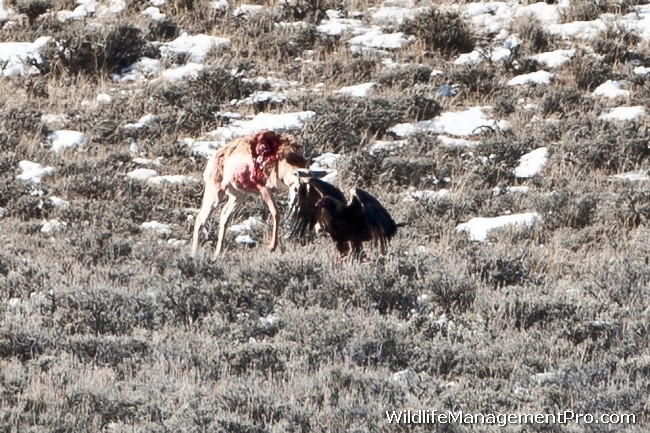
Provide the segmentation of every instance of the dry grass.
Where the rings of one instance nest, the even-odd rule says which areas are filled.
[[[63,26],[46,13],[0,35],[1,40],[32,40],[48,28],[78,53],[69,59],[53,58],[41,76],[0,80],[0,355],[0,432],[37,431],[238,432],[431,431],[432,426],[397,426],[386,423],[385,410],[418,409],[491,413],[523,412],[635,413],[639,424],[624,429],[639,432],[647,429],[650,358],[648,243],[650,200],[645,184],[610,180],[612,174],[648,168],[647,120],[614,125],[597,119],[608,105],[590,94],[597,85],[626,71],[626,60],[643,58],[643,47],[616,30],[603,33],[593,48],[605,57],[581,51],[549,87],[508,87],[504,83],[518,72],[511,62],[560,45],[535,22],[516,23],[525,45],[519,59],[457,67],[444,58],[474,46],[473,36],[451,16],[439,17],[448,35],[463,34],[462,45],[433,37],[420,20],[409,31],[422,39],[393,56],[408,68],[389,70],[373,55],[352,55],[343,39],[314,32],[323,12],[340,2],[297,2],[294,9],[276,9],[250,20],[214,13],[206,0],[169,2],[160,9],[169,16],[164,25],[152,26],[140,13],[148,4],[132,1],[122,18],[94,33],[82,22]],[[136,142],[142,157],[164,157],[158,172],[199,177],[206,161],[182,144],[183,137],[198,138],[226,121],[214,113],[234,110],[229,102],[266,88],[255,77],[295,79],[305,90],[325,82],[325,94],[301,92],[275,107],[240,107],[241,113],[306,109],[319,113],[298,132],[310,156],[337,150],[346,156],[339,167],[343,190],[358,184],[377,195],[398,221],[407,221],[385,258],[372,251],[370,263],[336,263],[332,242],[321,238],[307,247],[285,241],[274,255],[262,248],[269,229],[255,229],[256,248],[236,245],[230,232],[220,261],[189,257],[189,246],[176,246],[173,240],[189,240],[192,218],[202,196],[200,183],[155,186],[126,178],[126,173],[138,167],[129,149]],[[231,46],[210,56],[205,71],[190,83],[115,84],[109,75],[142,53],[157,55],[151,38],[170,39],[183,31],[230,36]],[[397,151],[370,156],[365,148],[376,139],[392,140],[387,130],[396,123],[430,119],[444,110],[465,108],[478,104],[492,105],[497,115],[512,122],[511,131],[484,131],[474,149],[442,147],[434,135],[418,133]],[[539,211],[543,222],[530,227],[491,231],[488,243],[473,243],[455,229],[469,218],[532,211]],[[540,146],[549,146],[549,162],[541,176],[526,180],[513,177],[520,156]],[[58,128],[76,129],[89,135],[84,151],[53,152],[46,135]],[[37,185],[15,179],[21,159],[55,167],[54,174]],[[331,94],[333,89],[367,80],[382,85],[366,100]],[[630,79],[633,104],[650,104],[648,79]],[[407,188],[451,189],[448,199],[407,198]],[[611,431],[594,425],[541,426],[526,426],[527,431]],[[268,217],[264,204],[253,200],[233,218]],[[172,233],[160,238],[140,226],[151,219],[171,224]],[[123,127],[148,112],[159,118],[138,131]],[[460,84],[455,98],[436,96],[440,84]],[[54,219],[68,223],[51,234],[40,232],[44,221]],[[275,20],[306,20],[303,29],[277,28]],[[530,186],[527,194],[495,193],[493,187]],[[350,1],[341,10],[362,10],[382,2]],[[43,114],[64,115],[62,124],[49,126],[40,121]],[[482,426],[484,432],[521,431],[523,426]],[[472,432],[470,425],[451,425],[439,431]],[[71,2],[56,0],[51,11],[74,7]],[[212,247],[214,227],[210,227],[202,251]],[[95,100],[100,91],[113,96],[108,105]],[[68,207],[53,206],[52,196],[66,198]],[[585,17],[591,10],[575,7],[570,16]],[[21,2],[27,12],[46,2]]]

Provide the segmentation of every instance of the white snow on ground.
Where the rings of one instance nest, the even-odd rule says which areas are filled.
[[[337,162],[341,159],[342,155],[330,152],[326,152],[316,157],[312,158],[314,162],[310,165],[310,169],[315,171],[319,171],[323,170],[328,171],[328,174],[321,178],[323,181],[331,183],[336,185],[338,178],[338,171],[336,168]]]
[[[535,212],[507,215],[490,218],[486,218],[478,217],[470,219],[468,222],[460,224],[456,227],[456,231],[460,233],[467,232],[471,240],[482,242],[486,240],[489,231],[495,229],[512,225],[524,225],[529,226],[541,219],[540,215]]]
[[[503,47],[501,48],[497,48],[493,50],[488,51],[481,49],[476,49],[472,52],[459,55],[457,59],[453,63],[457,65],[477,63],[488,59],[492,62],[496,62],[505,58],[511,55],[511,49]]]
[[[216,154],[216,150],[224,145],[226,141],[195,140],[191,138],[184,138],[183,142],[186,146],[190,147],[193,153],[197,154],[202,155],[209,158]]]
[[[67,226],[67,223],[56,219],[50,219],[52,220],[48,220],[44,221],[42,225],[41,224],[40,232],[44,234],[50,234]]]
[[[109,104],[112,102],[112,98],[109,94],[105,93],[102,92],[97,95],[96,100],[100,103],[105,104]]]
[[[69,205],[69,202],[56,196],[51,196],[50,199],[51,204],[56,207],[63,207]]]
[[[147,124],[155,119],[157,117],[154,115],[149,113],[144,115],[136,122],[134,123],[128,123],[124,125],[124,128],[129,129],[138,129],[142,128]]]
[[[293,80],[287,80],[283,78],[278,78],[270,76],[265,77],[259,76],[254,79],[249,81],[251,81],[255,83],[261,87],[269,86],[274,89],[286,89],[298,86],[300,82]],[[246,81],[246,79],[243,80]]]
[[[4,42],[0,43],[0,73],[2,76],[9,77],[24,75],[34,75],[39,73],[38,68],[31,63],[42,64],[42,58],[40,54],[40,49],[46,45],[52,38],[47,36],[37,38],[34,42]]]
[[[321,21],[320,25],[315,29],[319,32],[334,36],[342,35],[349,32],[355,35],[346,41],[353,52],[363,51],[365,49],[377,49],[396,50],[401,48],[415,40],[414,36],[406,36],[403,32],[385,33],[380,26],[374,25],[370,27],[365,26],[360,19],[341,18],[341,13],[333,10],[329,10],[326,12],[329,19]]]
[[[593,39],[607,29],[607,24],[602,20],[598,19],[593,21],[578,21],[560,24],[550,24],[547,28],[552,35],[557,35],[569,39]]]
[[[160,72],[160,60],[146,57],[142,57],[139,61],[127,68],[121,73],[112,75],[111,79],[116,82],[144,81],[148,78],[156,77]]]
[[[172,233],[171,227],[167,224],[161,223],[157,221],[153,220],[154,221],[145,222],[140,225],[143,229],[151,231],[159,235],[163,236],[168,235]]]
[[[17,179],[31,181],[35,183],[40,183],[42,178],[46,176],[52,175],[54,172],[54,168],[49,166],[44,167],[40,164],[25,160],[19,161],[19,167],[22,173],[17,176]]]
[[[260,227],[264,227],[267,225],[263,221],[258,218],[254,217],[250,217],[238,224],[232,225],[227,228],[227,231],[239,234],[249,232],[254,229]]]
[[[406,196],[402,201],[414,201],[418,200],[423,201],[439,200],[446,199],[450,198],[450,192],[448,189],[432,190],[417,190],[412,187],[406,191]]]
[[[390,25],[403,24],[406,20],[414,18],[418,15],[426,11],[427,7],[416,7],[415,2],[411,1],[385,1],[382,6],[378,8],[376,7],[369,8],[370,16],[373,23],[378,24]],[[420,2],[424,4],[428,2]]]
[[[230,44],[230,39],[203,34],[191,35],[184,33],[173,41],[163,43],[159,46],[162,57],[169,57],[175,55],[189,55],[189,62],[199,63],[203,63],[211,50],[215,48],[226,46]]]
[[[240,235],[235,238],[234,242],[238,244],[243,244],[250,245],[255,244],[255,241],[248,235]]]
[[[154,165],[158,166],[161,165],[163,157],[157,157],[156,159],[152,160],[153,159],[141,158],[134,158],[132,161],[137,164],[142,165]]]
[[[295,129],[301,126],[303,121],[315,115],[314,111],[297,112],[277,114],[267,113],[263,112],[259,113],[249,120],[233,120],[230,125],[217,128],[215,133],[223,139],[227,141],[263,130],[268,130]]]
[[[438,135],[437,138],[443,146],[450,147],[474,147],[480,145],[480,141],[475,141],[463,139],[455,138],[444,135]]]
[[[48,134],[48,141],[51,143],[53,151],[61,151],[65,149],[82,147],[88,137],[83,133],[71,130],[58,130]]]
[[[43,114],[41,117],[41,122],[49,126],[56,125],[61,125],[66,123],[66,117],[63,115],[47,114]]]
[[[506,120],[496,121],[487,117],[487,112],[491,111],[491,107],[485,106],[483,107],[475,107],[459,112],[446,112],[430,120],[426,120],[415,123],[405,123],[396,125],[388,130],[398,136],[403,137],[414,134],[419,131],[428,131],[438,133],[460,136],[469,136],[480,132],[481,128],[486,127],[498,129],[509,129],[509,124]]]
[[[105,17],[119,13],[125,9],[126,5],[125,0],[110,0],[106,2],[100,2],[93,0],[77,0],[78,6],[73,11],[67,10],[58,11],[56,15],[58,20],[62,22],[70,20],[80,20],[85,18],[88,16]]]
[[[575,49],[561,49],[550,52],[546,52],[531,56],[532,59],[545,66],[549,68],[555,68],[560,66],[564,64],[570,60],[575,54]]]
[[[131,179],[143,181],[147,179],[157,175],[158,173],[156,170],[144,168],[137,168],[127,173],[127,177]]]
[[[365,97],[369,95],[370,90],[377,84],[373,82],[367,82],[369,83],[364,83],[356,85],[348,86],[343,87],[333,93],[338,93],[356,97]]]
[[[509,194],[520,193],[524,194],[529,192],[530,188],[527,186],[510,186],[503,188],[497,186],[492,189],[492,191],[495,195],[504,194]]]
[[[620,180],[634,182],[641,182],[645,181],[650,180],[650,177],[647,170],[636,170],[638,171],[633,171],[617,174],[609,177],[612,180]]]
[[[199,63],[195,63],[191,62],[184,65],[179,66],[166,69],[161,72],[162,78],[169,81],[178,81],[186,79],[194,79],[198,78],[200,72],[204,69],[204,65]]]
[[[230,105],[254,105],[260,103],[274,103],[278,104],[286,101],[287,97],[284,95],[279,93],[268,91],[254,91],[251,95],[244,99],[232,101]]]
[[[508,81],[507,85],[514,86],[514,85],[537,84],[550,84],[551,80],[555,75],[546,71],[541,70],[535,72],[519,75],[515,77]]]
[[[262,13],[265,9],[263,5],[246,4],[242,4],[235,9],[232,14],[236,17],[244,16],[245,17],[251,17]]]
[[[314,162],[312,165],[312,169],[330,169],[335,168],[342,155],[330,152],[326,152],[316,157],[312,158]]]
[[[148,16],[154,21],[162,21],[166,18],[166,14],[162,13],[161,13],[159,8],[154,6],[149,6],[141,13]]]
[[[368,152],[373,156],[378,154],[382,152],[387,152],[393,154],[397,150],[403,147],[407,144],[407,140],[403,140],[387,141],[377,140],[368,148]]]
[[[602,96],[613,99],[620,97],[626,97],[630,96],[631,91],[620,88],[624,85],[628,83],[624,80],[620,81],[607,80],[607,81],[596,88],[593,92],[593,96]]]
[[[7,11],[4,6],[4,0],[0,0],[0,20],[5,20],[8,18],[9,14],[10,11]]]
[[[557,372],[545,372],[533,374],[529,376],[530,381],[534,383],[539,386],[549,385],[547,384],[561,383],[565,381],[566,374],[561,371]]]
[[[215,10],[218,11],[225,11],[229,9],[229,5],[228,0],[215,0],[210,3],[211,7]]]
[[[634,73],[637,75],[646,75],[650,73],[650,67],[638,66],[634,68]]]
[[[617,107],[613,109],[608,113],[601,114],[598,118],[605,120],[614,120],[626,121],[633,120],[645,115],[645,108],[642,106],[631,106],[629,107]]]
[[[367,27],[365,27],[360,19],[345,18],[341,18],[341,12],[334,10],[326,10],[327,20],[322,20],[319,26],[318,25],[316,30],[327,35],[335,36],[342,35],[343,33],[348,31],[354,34],[361,34],[371,30]]]
[[[348,40],[347,43],[352,46],[357,46],[371,48],[391,49],[394,50],[399,49],[412,42],[416,39],[412,36],[405,36],[403,32],[398,32],[387,34],[383,32],[380,28],[374,28],[367,32],[354,37]]]
[[[146,180],[148,183],[156,185],[169,184],[182,184],[191,182],[195,182],[196,180],[195,178],[183,175],[163,175],[159,176],[155,175],[153,176],[149,176]]]
[[[524,155],[520,158],[519,164],[514,171],[516,177],[521,178],[528,178],[537,175],[546,166],[548,159],[548,148],[544,147],[540,147]]]

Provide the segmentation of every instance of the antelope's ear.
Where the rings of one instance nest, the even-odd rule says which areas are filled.
[[[298,167],[303,168],[307,167],[307,160],[301,155],[297,153],[293,152],[288,152],[286,156],[286,162],[295,167]]]

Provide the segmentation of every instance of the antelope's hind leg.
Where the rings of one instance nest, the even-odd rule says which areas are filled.
[[[218,206],[221,193],[212,186],[206,185],[204,192],[202,203],[201,207],[195,219],[192,241],[191,254],[195,258],[198,249],[199,235],[201,228],[206,222],[214,209]]]

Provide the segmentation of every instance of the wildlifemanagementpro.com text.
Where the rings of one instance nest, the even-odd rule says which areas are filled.
[[[612,414],[582,414],[567,410],[554,413],[500,413],[494,414],[472,413],[466,413],[462,411],[452,411],[440,412],[436,410],[401,410],[397,411],[386,411],[386,416],[389,424],[456,424],[479,425],[495,425],[502,426],[520,424],[567,424],[572,423],[581,424],[627,425],[636,423],[636,415],[628,413]]]

